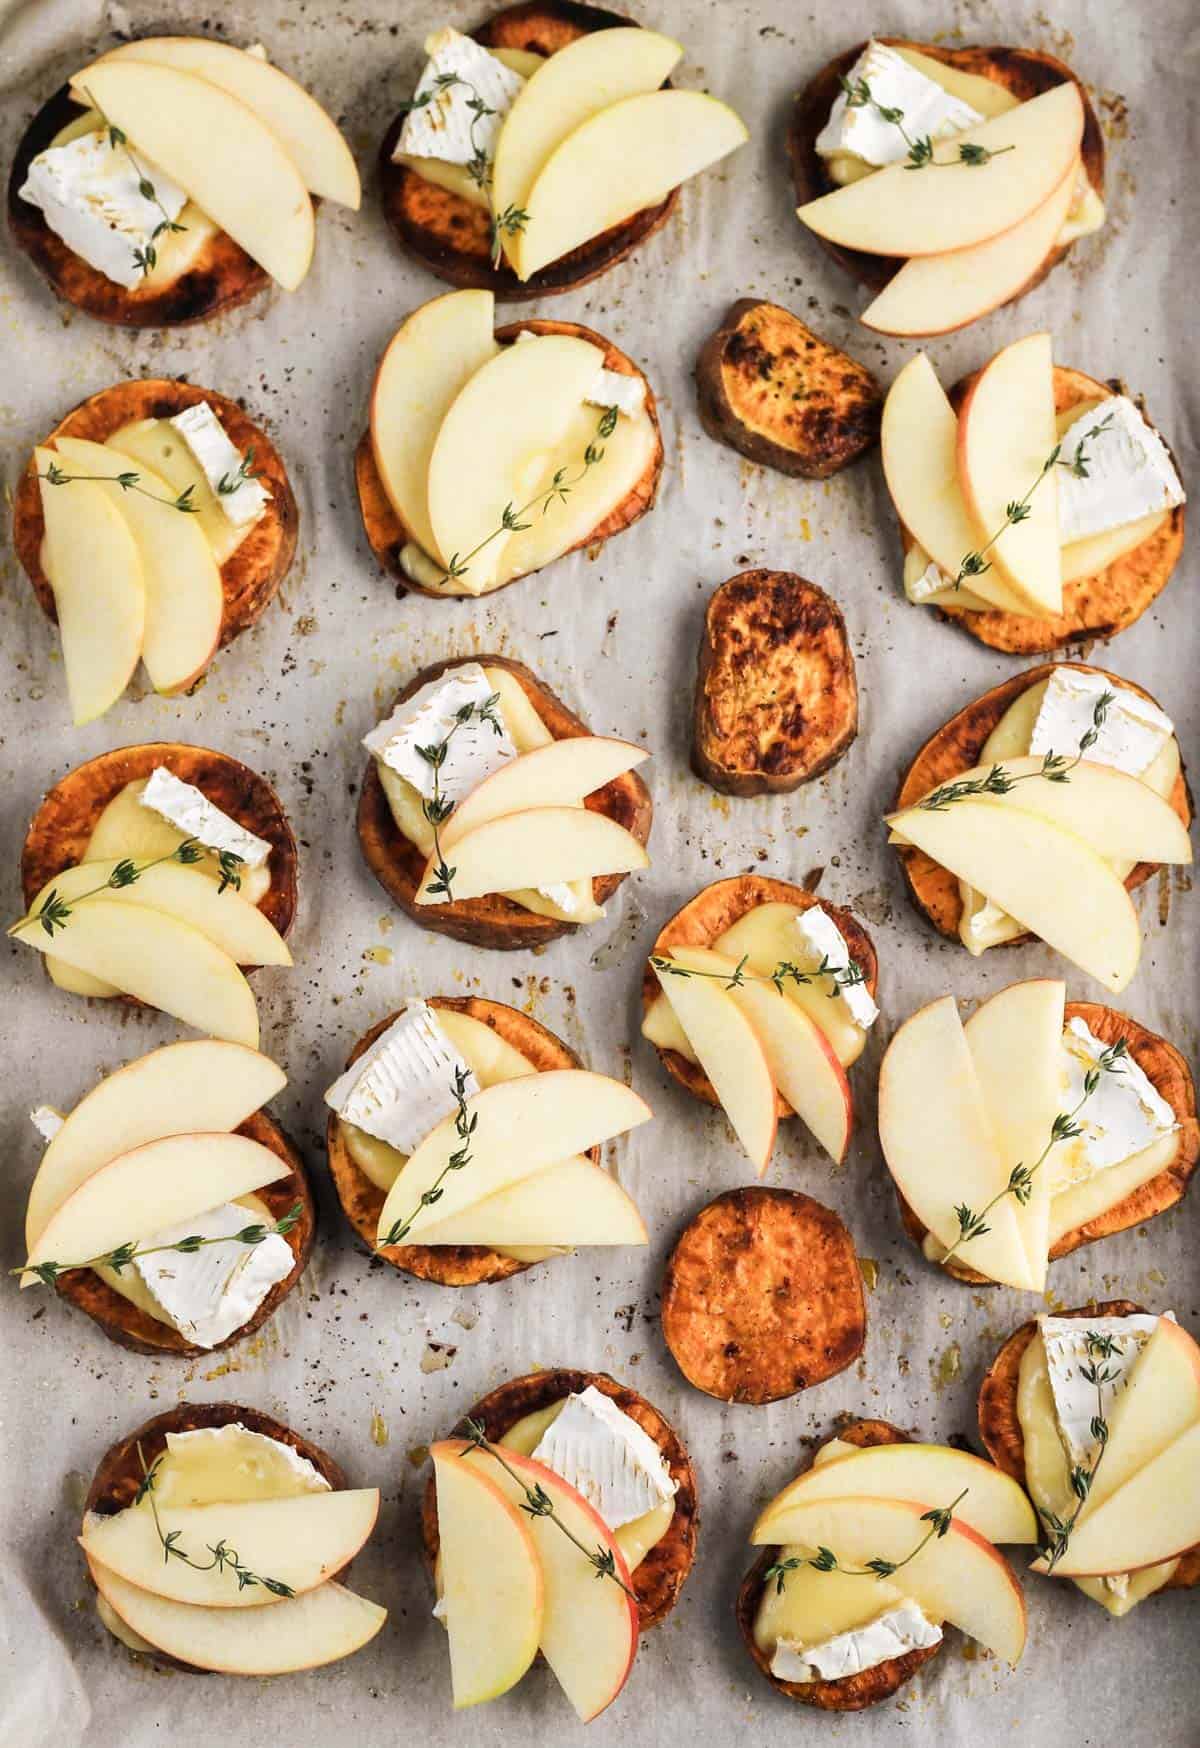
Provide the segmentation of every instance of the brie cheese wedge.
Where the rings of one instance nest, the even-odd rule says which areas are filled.
[[[274,1286],[290,1274],[296,1260],[284,1237],[273,1233],[255,1245],[235,1243],[233,1236],[256,1222],[254,1214],[234,1203],[226,1203],[204,1214],[164,1230],[143,1241],[144,1247],[169,1246],[189,1236],[229,1240],[186,1253],[164,1248],[134,1259],[133,1266],[161,1311],[163,1319],[196,1346],[212,1349],[247,1322]]]
[[[470,662],[428,682],[409,698],[398,704],[392,715],[364,737],[363,746],[384,765],[405,779],[427,801],[434,797],[435,764],[420,749],[432,750],[446,743],[444,757],[437,774],[441,798],[456,805],[494,771],[518,755],[496,704],[489,713],[501,727],[477,715],[459,723],[460,712],[469,707],[477,710],[495,695],[482,665]]]
[[[19,197],[42,211],[48,225],[72,252],[113,282],[131,290],[139,286],[148,270],[146,251],[152,248],[160,226],[175,222],[186,203],[187,193],[151,161],[110,141],[104,129],[82,134],[66,143],[40,152],[31,162]],[[144,181],[153,185],[153,198],[142,191]]]
[[[1061,440],[1058,470],[1058,511],[1061,542],[1065,545],[1121,526],[1154,512],[1170,510],[1187,499],[1166,445],[1129,397],[1117,394],[1076,418]],[[1082,445],[1084,450],[1083,473],[1072,471]]]
[[[834,921],[821,906],[817,905],[797,914],[796,921],[799,932],[814,954],[812,969],[823,964],[833,973],[846,972],[852,964],[847,942]],[[865,1030],[870,1028],[879,1016],[879,1010],[864,982],[837,984],[836,996],[842,1000],[855,1023]],[[831,981],[830,994],[835,991]]]
[[[216,414],[207,402],[198,402],[170,419],[169,423],[181,436],[227,519],[237,528],[244,529],[260,519],[271,496],[260,480],[250,474],[253,464],[252,451],[243,456],[232,442]]]
[[[1052,670],[1031,736],[1029,751],[1037,756],[1053,752],[1073,758],[1086,734],[1096,728],[1096,739],[1086,750],[1087,761],[1110,766],[1140,778],[1175,732],[1173,722],[1157,705],[1126,687],[1116,686],[1106,675],[1057,666]],[[1093,722],[1098,703],[1106,692],[1111,698],[1099,726]]]
[[[411,1000],[399,1017],[325,1093],[325,1102],[346,1122],[410,1156],[441,1120],[456,1109],[456,1085],[460,1080],[465,1099],[480,1091],[477,1076],[452,1045],[437,1022],[435,1010],[422,1000]]]
[[[678,1487],[657,1444],[643,1428],[604,1393],[589,1385],[582,1393],[569,1395],[563,1408],[544,1433],[532,1453],[534,1459],[545,1464],[583,1496],[613,1530],[635,1521],[672,1498]]]
[[[477,169],[481,186],[490,181],[490,168],[502,123],[526,80],[468,36],[448,27],[429,36],[424,47],[429,59],[419,81],[393,155],[394,161],[406,157],[429,158]]]
[[[220,1425],[166,1433],[167,1451],[155,1470],[155,1494],[160,1506],[280,1498],[330,1490],[330,1484],[314,1465],[289,1444],[265,1434],[250,1431],[239,1420]]]
[[[1130,1054],[1101,1074],[1095,1087],[1075,1119],[1083,1132],[1056,1145],[1047,1162],[1052,1171],[1052,1193],[1090,1178],[1098,1172],[1117,1166],[1179,1127],[1173,1108],[1159,1093]],[[1072,1110],[1083,1097],[1085,1077],[1098,1063],[1106,1048],[1081,1018],[1070,1019],[1063,1034],[1066,1086],[1063,1109]]]
[[[1094,1417],[1109,1412],[1112,1400],[1127,1386],[1134,1366],[1158,1324],[1157,1315],[1137,1314],[1124,1317],[1068,1318],[1044,1316],[1037,1319],[1045,1350],[1058,1427],[1064,1448],[1072,1463],[1090,1466],[1100,1445],[1091,1430]],[[1090,1333],[1113,1341],[1113,1351],[1098,1362],[1111,1376],[1098,1393],[1097,1385],[1082,1374],[1095,1363],[1087,1345]]]
[[[817,154],[825,158],[849,154],[876,168],[905,160],[910,152],[905,132],[912,141],[927,136],[935,142],[961,132],[985,119],[972,106],[953,96],[892,49],[872,39],[849,72],[848,83],[857,90],[865,80],[873,101],[859,102],[843,90],[835,100],[827,122],[815,142]],[[882,116],[882,108],[899,111],[902,127]]]
[[[942,1629],[927,1618],[916,1602],[907,1599],[864,1625],[816,1645],[801,1646],[782,1639],[777,1643],[770,1667],[771,1673],[781,1680],[798,1683],[842,1679],[857,1674],[916,1649],[927,1648],[942,1642]]]
[[[185,783],[161,765],[153,771],[139,799],[141,805],[156,813],[188,837],[193,837],[209,849],[234,855],[249,868],[263,867],[271,854],[272,844],[247,830],[211,802],[198,787]]]

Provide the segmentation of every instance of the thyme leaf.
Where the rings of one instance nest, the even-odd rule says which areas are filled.
[[[994,764],[983,777],[954,780],[939,786],[916,804],[922,810],[945,811],[957,802],[973,796],[1007,794],[1020,782],[1041,778],[1057,783],[1067,783],[1073,771],[1097,740],[1115,698],[1113,691],[1105,690],[1100,695],[1093,709],[1091,721],[1071,758],[1049,751],[1044,755],[1041,768],[1014,777],[1001,763]]]
[[[454,810],[454,803],[442,794],[440,774],[453,735],[472,719],[488,723],[498,738],[505,734],[503,722],[497,712],[500,694],[496,691],[480,702],[469,702],[459,709],[449,730],[440,742],[416,747],[417,754],[431,766],[433,777],[433,795],[422,801],[422,813],[432,829],[434,842],[435,878],[427,890],[435,896],[444,895],[447,902],[453,901],[452,882],[457,869],[447,865],[441,846],[440,827]]]
[[[200,1572],[216,1569],[223,1574],[227,1571],[236,1579],[238,1592],[250,1587],[262,1587],[281,1599],[295,1596],[294,1589],[282,1581],[256,1574],[243,1564],[235,1550],[222,1538],[215,1544],[206,1545],[211,1558],[207,1562],[195,1560],[180,1544],[181,1530],[163,1532],[154,1491],[157,1471],[162,1460],[161,1456],[148,1468],[141,1444],[138,1440],[137,1449],[143,1475],[133,1502],[135,1506],[145,1499],[149,1503],[156,1533],[163,1550],[164,1565],[175,1559]]]
[[[436,1204],[444,1194],[444,1181],[450,1173],[464,1169],[472,1160],[471,1143],[478,1121],[478,1113],[469,1113],[466,1100],[466,1086],[469,1070],[459,1067],[454,1070],[453,1094],[457,1107],[455,1127],[461,1145],[449,1157],[432,1186],[421,1195],[416,1206],[406,1218],[395,1221],[377,1248],[402,1244],[422,1208]]]
[[[965,143],[958,146],[954,156],[945,160],[935,157],[934,143],[930,135],[913,137],[904,127],[904,109],[883,105],[875,98],[866,79],[862,78],[853,81],[839,74],[839,81],[849,109],[872,107],[884,121],[897,127],[908,149],[907,160],[904,165],[905,170],[918,170],[930,167],[979,167],[991,161],[994,157],[1016,149],[1012,145],[993,150],[977,144]]]
[[[931,1509],[922,1514],[919,1521],[930,1526],[906,1556],[898,1561],[890,1561],[882,1557],[874,1557],[858,1568],[843,1566],[831,1548],[818,1545],[813,1556],[791,1556],[768,1566],[763,1573],[764,1586],[774,1583],[778,1594],[783,1594],[789,1572],[809,1567],[823,1573],[837,1572],[845,1576],[863,1576],[882,1580],[890,1577],[913,1561],[933,1538],[941,1539],[949,1532],[955,1511],[970,1488],[965,1487],[949,1505]]]
[[[176,862],[189,866],[203,859],[205,848],[195,836],[184,839],[170,852],[139,863],[129,858],[117,860],[107,879],[77,895],[68,902],[53,887],[35,912],[30,912],[8,927],[6,932],[11,938],[30,926],[40,926],[51,939],[57,930],[64,929],[77,906],[91,898],[135,884],[150,869],[164,863]],[[240,888],[242,858],[232,851],[221,851],[217,857],[220,874],[219,895],[229,887]]]
[[[192,1234],[172,1243],[141,1246],[134,1241],[127,1241],[105,1253],[83,1261],[66,1264],[48,1260],[32,1267],[27,1264],[10,1270],[13,1275],[33,1274],[45,1285],[53,1287],[61,1273],[76,1269],[108,1267],[120,1274],[138,1258],[168,1251],[190,1255],[210,1245],[233,1244],[255,1247],[273,1235],[286,1236],[298,1222],[303,1212],[302,1202],[296,1202],[281,1218],[269,1225],[257,1221],[228,1236],[206,1237]]]
[[[52,461],[44,473],[40,473],[36,476],[55,486],[84,481],[118,484],[124,492],[134,491],[155,501],[163,503],[182,513],[198,513],[199,507],[191,498],[195,487],[191,484],[173,498],[166,497],[141,485],[139,473],[130,470],[114,475],[93,475],[68,473]]]
[[[696,977],[718,981],[729,990],[741,987],[748,981],[772,984],[781,995],[787,983],[812,985],[828,977],[830,986],[826,993],[831,999],[849,988],[866,983],[864,968],[851,957],[845,967],[835,967],[825,954],[817,967],[810,971],[804,971],[790,961],[779,961],[767,975],[760,975],[746,972],[749,955],[743,955],[731,972],[693,969],[682,965],[668,956],[651,954],[650,965],[661,974],[687,978]]]

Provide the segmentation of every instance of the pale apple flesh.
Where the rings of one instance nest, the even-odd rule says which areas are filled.
[[[416,895],[417,904],[463,901],[490,894],[637,871],[650,865],[646,849],[632,833],[606,814],[574,806],[536,807],[488,820],[463,834],[452,847],[450,894],[433,889],[441,883],[439,856],[431,855]]]
[[[1055,1575],[1066,1577],[1116,1576],[1167,1561],[1200,1543],[1200,1491],[1195,1482],[1200,1469],[1200,1422],[1196,1422],[1076,1524],[1070,1535],[1066,1550],[1052,1568]],[[1045,1560],[1034,1563],[1033,1570],[1046,1571]]]
[[[1164,1316],[1135,1364],[1128,1385],[1115,1399],[1108,1411],[1109,1438],[1079,1521],[1084,1522],[1114,1494],[1200,1419],[1200,1347],[1178,1323]]]
[[[610,737],[583,735],[554,740],[519,756],[489,775],[457,805],[439,833],[443,849],[448,849],[476,827],[506,815],[540,808],[578,805],[581,800],[647,760],[648,749]]]
[[[768,983],[750,981],[730,990],[730,997],[750,1021],[759,1038],[775,1086],[837,1165],[845,1161],[853,1128],[853,1096],[846,1073],[825,1036],[807,1012]]]
[[[639,1245],[648,1243],[648,1233],[634,1201],[609,1172],[587,1159],[580,1157],[560,1162],[493,1194],[421,1233],[422,1245],[481,1245],[485,1247]]]

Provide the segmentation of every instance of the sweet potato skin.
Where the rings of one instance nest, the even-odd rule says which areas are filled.
[[[709,601],[700,642],[693,714],[692,764],[698,775],[714,789],[737,796],[790,792],[824,774],[844,755],[858,734],[858,697],[854,658],[840,607],[824,590],[793,573],[761,570],[745,570],[719,586]]]
[[[878,441],[884,392],[869,370],[818,336],[787,309],[758,298],[736,299],[697,357],[696,376],[700,419],[707,433],[757,463],[796,477],[824,479],[841,470]]]

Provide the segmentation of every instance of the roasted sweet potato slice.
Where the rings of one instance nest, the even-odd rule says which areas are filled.
[[[506,1279],[533,1266],[481,1246],[377,1246],[378,1222],[386,1197],[352,1159],[342,1136],[339,1117],[331,1110],[327,1120],[326,1141],[330,1170],[345,1216],[368,1251],[402,1272],[449,1287],[473,1286]],[[431,997],[428,1005],[460,1012],[487,1025],[534,1064],[538,1071],[583,1067],[577,1055],[538,1021],[512,1007],[482,998]],[[399,1015],[397,1010],[375,1025],[356,1043],[345,1064],[349,1067]],[[588,1155],[597,1163],[601,1161],[598,1147]]]
[[[155,1356],[201,1358],[234,1345],[261,1327],[274,1313],[299,1280],[308,1262],[315,1238],[316,1209],[301,1154],[282,1128],[263,1110],[250,1116],[236,1131],[272,1151],[289,1166],[291,1174],[255,1192],[276,1221],[300,1203],[300,1219],[284,1237],[295,1258],[291,1272],[272,1288],[252,1316],[226,1339],[211,1348],[193,1345],[177,1330],[144,1312],[89,1269],[69,1270],[58,1277],[55,1288],[62,1297],[86,1313],[114,1343],[135,1352]]]
[[[1020,1367],[1025,1353],[1037,1330],[1037,1322],[1032,1320],[1020,1326],[1001,1347],[983,1379],[977,1403],[981,1437],[993,1462],[1021,1485],[1025,1485],[1024,1441],[1017,1406]],[[1058,1316],[1086,1319],[1111,1316],[1120,1317],[1145,1313],[1145,1307],[1133,1301],[1113,1300],[1053,1313]],[[1200,1584],[1200,1546],[1183,1553],[1177,1571],[1162,1589],[1190,1588]]]
[[[833,1711],[860,1711],[891,1697],[921,1666],[939,1654],[941,1644],[909,1652],[901,1657],[889,1659],[873,1668],[845,1678],[804,1683],[785,1682],[771,1673],[770,1659],[756,1642],[754,1627],[762,1592],[765,1572],[777,1557],[778,1548],[764,1548],[743,1580],[736,1597],[735,1616],[745,1645],[757,1668],[780,1694],[818,1709]],[[858,1421],[832,1435],[845,1442],[864,1447],[908,1441],[908,1435],[884,1421]]]
[[[19,197],[32,159],[50,146],[57,134],[83,113],[64,86],[40,108],[20,140],[9,181],[8,194],[9,227],[15,243],[28,257],[59,298],[96,319],[117,326],[136,329],[184,326],[207,321],[249,301],[270,284],[270,277],[227,233],[217,230],[184,273],[166,285],[127,289],[104,276],[71,250],[48,225],[42,212]]]
[[[530,319],[497,328],[496,339],[505,343],[514,341],[521,330],[537,334],[564,334],[584,339],[605,351],[605,369],[641,378],[645,386],[645,409],[653,424],[657,440],[651,460],[636,486],[594,530],[568,550],[597,549],[609,538],[626,530],[653,508],[662,471],[663,451],[656,401],[648,379],[631,358],[593,330],[577,323]],[[456,593],[454,589],[428,588],[411,578],[401,566],[400,553],[413,536],[387,496],[375,462],[369,429],[362,435],[355,453],[355,476],[360,512],[368,542],[381,567],[400,585],[397,593],[414,592],[442,600],[482,598]],[[518,576],[497,587],[505,587],[523,579]]]
[[[641,1631],[659,1624],[671,1611],[693,1566],[699,1527],[699,1503],[697,1477],[683,1440],[661,1413],[641,1395],[607,1375],[574,1369],[552,1368],[507,1381],[481,1399],[463,1415],[450,1436],[466,1436],[466,1420],[480,1423],[490,1441],[497,1442],[520,1420],[590,1386],[609,1397],[656,1441],[679,1488],[675,1496],[675,1513],[667,1533],[632,1574]],[[422,1533],[426,1564],[432,1574],[439,1551],[436,1486],[430,1475],[422,1499]]]
[[[116,384],[82,402],[56,426],[43,442],[50,445],[61,435],[102,442],[134,420],[166,419],[201,401],[208,403],[241,453],[254,449],[254,468],[272,497],[264,512],[220,570],[224,601],[220,638],[222,648],[258,621],[274,597],[294,557],[300,516],[282,458],[265,433],[234,401],[216,392],[172,379],[145,379]],[[41,563],[44,523],[35,463],[32,456],[17,486],[14,504],[13,545],[47,617],[56,622],[53,594]]]
[[[362,782],[357,820],[360,844],[371,872],[398,906],[419,926],[471,945],[502,950],[522,950],[540,946],[562,935],[575,932],[580,925],[532,913],[499,894],[435,905],[417,905],[416,897],[427,859],[397,828],[373,759],[368,759]],[[502,656],[484,654],[450,658],[420,671],[399,695],[398,703],[446,671],[469,662],[504,668],[517,679],[548,731],[558,740],[592,732],[523,664]],[[648,789],[636,772],[627,773],[586,799],[588,808],[607,814],[644,844],[648,841],[653,811]],[[592,882],[595,901],[602,904],[614,894],[626,876],[610,874]]]
[[[955,715],[922,746],[901,783],[895,805],[897,809],[908,807],[938,786],[978,766],[988,738],[1016,699],[1044,680],[1059,666],[1068,666],[1080,671],[1102,673],[1115,684],[1156,703],[1149,693],[1134,682],[1094,666],[1079,662],[1045,664],[1028,670],[989,690]],[[957,940],[962,911],[958,879],[918,849],[896,846],[912,901],[939,932]],[[1190,825],[1194,810],[1183,765],[1169,801],[1185,825]],[[1159,865],[1142,863],[1133,869],[1125,883],[1132,891],[1157,873]],[[1026,933],[990,953],[1035,939]]]
[[[379,177],[385,218],[402,246],[442,279],[459,288],[491,289],[502,302],[532,299],[578,289],[620,261],[665,224],[678,201],[678,189],[671,191],[663,201],[638,213],[521,281],[505,260],[495,264],[489,215],[481,208],[431,184],[405,166],[391,161],[405,118],[403,112],[389,125],[379,152]],[[516,49],[547,56],[593,30],[632,25],[635,21],[609,9],[567,0],[524,0],[493,15],[471,34],[485,47]]]
[[[687,1380],[700,1390],[723,1401],[764,1404],[804,1391],[847,1368],[862,1352],[867,1328],[862,1280],[851,1235],[838,1215],[807,1195],[787,1190],[750,1187],[727,1192],[710,1203],[685,1227],[666,1265],[662,1297],[662,1323],[665,1342]]]
[[[842,757],[858,734],[858,700],[854,658],[840,607],[824,590],[791,572],[747,569],[720,585],[709,601],[699,648],[693,719],[693,768],[712,788],[738,796],[790,792],[824,773]]]
[[[735,301],[698,356],[696,376],[700,417],[707,433],[755,462],[792,476],[823,479],[841,470],[879,440],[883,392],[870,370],[822,339],[785,308],[762,299],[744,298]]]
[[[1081,153],[1083,168],[1096,194],[1104,195],[1105,148],[1102,131],[1084,85],[1065,63],[1050,54],[1036,50],[995,45],[954,48],[883,35],[876,40],[892,47],[906,47],[964,72],[993,80],[1024,102],[1070,79],[1077,85],[1084,107],[1085,119]],[[836,186],[815,147],[840,89],[840,79],[848,74],[867,44],[862,41],[828,63],[796,97],[788,129],[788,152],[798,205],[833,191]],[[901,261],[840,247],[816,238],[841,267],[872,291],[880,291],[900,268]],[[1070,250],[1068,245],[1052,249],[1039,269],[1017,295],[1033,289]]]
[[[1065,1007],[1065,1020],[1082,1019],[1097,1039],[1109,1046],[1123,1039],[1131,1056],[1175,1113],[1179,1125],[1176,1155],[1169,1166],[1102,1214],[1063,1234],[1049,1252],[1051,1262],[1064,1257],[1080,1247],[1120,1233],[1174,1207],[1186,1194],[1200,1155],[1200,1126],[1197,1122],[1195,1086],[1186,1059],[1171,1043],[1127,1015],[1100,1004],[1069,1001]],[[916,1244],[922,1245],[928,1230],[897,1191],[904,1227]],[[969,1268],[951,1261],[945,1272],[971,1284],[993,1286],[997,1283]]]
[[[715,882],[682,907],[661,929],[651,953],[662,956],[678,945],[707,947],[750,911],[764,904],[778,902],[793,904],[799,911],[821,903],[846,939],[851,957],[863,968],[866,986],[874,998],[878,983],[878,961],[871,937],[850,911],[826,901],[804,887],[770,877],[746,874]],[[674,1050],[655,1047],[667,1072],[692,1095],[711,1105],[721,1106],[716,1092],[702,1068]],[[643,973],[643,1013],[661,996],[661,987],[649,962]],[[777,1092],[777,1112],[780,1117],[795,1115],[790,1106]]]
[[[1185,509],[1182,504],[1174,508],[1154,533],[1102,571],[1063,583],[1063,614],[1048,620],[996,610],[974,611],[951,607],[933,609],[949,622],[956,623],[983,643],[1006,654],[1025,656],[1048,653],[1077,639],[1109,639],[1135,622],[1152,604],[1170,580],[1184,548]],[[1056,409],[1060,412],[1125,391],[1119,381],[1102,382],[1074,369],[1054,366]],[[959,381],[949,393],[953,404],[959,410],[976,373]],[[901,530],[906,552],[911,542],[906,530]]]

